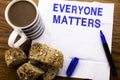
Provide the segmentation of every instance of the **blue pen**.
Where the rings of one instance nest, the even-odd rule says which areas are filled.
[[[112,58],[108,45],[104,35],[102,31],[100,29],[100,36],[102,43],[106,56],[107,60],[109,64],[112,75],[117,77],[117,72]]]
[[[78,63],[79,59],[80,58],[75,57],[73,58],[72,59],[67,69],[66,74],[69,78],[70,77],[74,71]]]

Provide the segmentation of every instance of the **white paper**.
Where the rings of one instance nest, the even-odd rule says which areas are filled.
[[[45,31],[42,36],[32,42],[38,42],[47,44],[51,47],[55,48],[63,52],[64,56],[64,63],[63,67],[60,71],[58,75],[58,76],[62,76],[66,77],[66,71],[68,66],[70,62],[73,57],[77,57],[80,58],[78,65],[73,74],[71,77],[80,78],[86,78],[96,80],[109,80],[109,76],[110,72],[109,67],[103,48],[100,37],[100,30],[102,30],[106,37],[110,50],[111,50],[113,22],[113,16],[114,8],[114,4],[109,3],[89,2],[72,1],[56,0],[40,0],[39,3],[39,10],[45,24]],[[78,6],[81,7],[81,6],[85,7],[89,7],[86,11],[87,14],[88,9],[92,7],[99,8],[100,8],[103,10],[98,14],[103,16],[87,15],[85,15],[84,11],[79,14],[80,13],[78,7]],[[66,15],[67,19],[68,24],[64,23],[66,22],[59,24],[57,23],[53,23],[53,15],[57,15],[56,16],[60,15],[62,21],[62,17]],[[88,19],[92,19],[94,20],[99,19],[100,21],[100,27],[98,28],[95,27],[95,24],[93,24],[94,27],[88,26]],[[82,18],[86,18],[82,26],[82,23],[80,19],[78,26],[77,24],[75,20],[73,19],[71,26],[70,23],[70,19],[67,18],[70,16],[78,17]],[[71,12],[71,6],[77,6],[77,11],[76,15],[75,12],[71,13],[69,13],[70,10]],[[67,5],[70,9],[65,9],[66,6],[64,6],[62,5]],[[58,6],[53,7],[55,3]],[[66,10],[69,12],[67,14],[66,11]],[[63,12],[60,11],[64,10],[63,11]]]

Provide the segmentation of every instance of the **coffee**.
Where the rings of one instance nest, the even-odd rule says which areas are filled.
[[[35,7],[33,6],[34,5],[29,2],[25,1],[19,1],[15,3],[10,7],[8,14],[9,19],[12,24],[19,27],[23,27],[28,25],[33,22],[36,17],[36,12],[37,14]]]
[[[28,38],[33,40],[41,36],[43,33],[45,29],[45,27],[42,20],[41,15],[39,13],[37,5],[31,0],[12,0],[8,5],[5,10],[5,18],[7,22],[13,29],[13,30],[9,37],[8,41],[8,45],[11,47],[15,48],[19,48]],[[17,37],[20,36],[20,37],[18,40]],[[17,38],[17,42],[16,40]]]

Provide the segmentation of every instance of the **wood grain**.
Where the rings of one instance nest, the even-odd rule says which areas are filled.
[[[7,67],[4,59],[4,53],[8,48],[9,50],[9,47],[7,43],[9,35],[12,32],[12,28],[6,23],[4,16],[4,11],[7,5],[10,1],[11,0],[0,0],[0,80],[19,80],[15,69],[11,69]],[[117,69],[118,77],[119,79],[117,80],[120,80],[120,0],[96,0],[95,1],[103,2],[107,2],[114,3],[115,4],[114,15],[113,33],[112,44],[112,56],[115,63],[115,65]],[[55,80],[83,80],[81,79],[74,79],[68,78],[56,77]],[[95,0],[81,0],[82,1],[94,1]],[[115,80],[114,77],[112,77],[112,75],[110,80]],[[38,3],[38,0],[33,0],[37,3]],[[77,0],[77,1],[81,1],[79,0]]]

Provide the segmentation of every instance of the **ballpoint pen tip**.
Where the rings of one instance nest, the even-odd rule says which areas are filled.
[[[100,34],[103,34],[102,31],[103,30],[100,30]]]
[[[101,29],[100,31],[100,35],[103,36],[105,35],[103,33]]]

